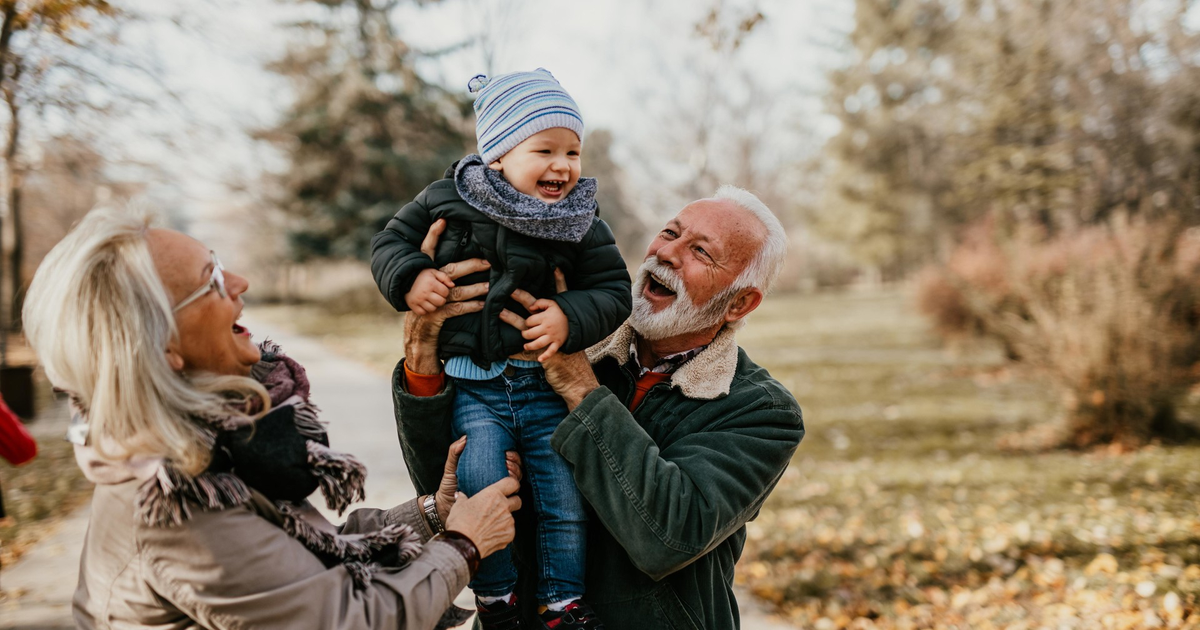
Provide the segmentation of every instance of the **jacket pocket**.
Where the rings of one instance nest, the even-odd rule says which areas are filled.
[[[673,630],[701,630],[685,605],[668,583],[662,583],[653,594],[653,598],[663,617]]]
[[[457,262],[463,259],[468,249],[471,237],[471,228],[469,222],[454,222],[449,225],[439,241],[434,258],[437,265],[441,266],[453,262]]]

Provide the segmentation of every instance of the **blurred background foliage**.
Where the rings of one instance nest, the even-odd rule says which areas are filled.
[[[1033,224],[1049,235],[1103,223],[1119,215],[1174,220],[1187,227],[1200,220],[1200,152],[1200,69],[1200,37],[1186,25],[1191,4],[1110,0],[1007,2],[858,1],[851,64],[833,73],[829,101],[843,126],[826,148],[829,203],[842,211],[823,214],[825,228],[889,277],[904,278],[924,264],[948,258],[966,227],[988,216],[1005,239]]]
[[[1200,219],[1200,35],[1187,26],[1192,4],[1106,0],[1067,2],[903,2],[858,0],[851,63],[832,74],[830,104],[843,126],[826,147],[827,205],[841,212],[818,212],[815,224],[876,267],[884,278],[907,278],[924,266],[919,301],[946,336],[989,335],[1004,343],[1013,359],[1046,369],[1062,390],[1069,420],[1061,435],[1042,437],[1079,446],[1119,440],[1135,443],[1192,431],[1173,422],[1173,404],[1196,378],[1198,332],[1194,227]]]

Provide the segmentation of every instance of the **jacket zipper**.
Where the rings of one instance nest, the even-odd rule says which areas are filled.
[[[460,260],[470,239],[471,233],[470,225],[468,224],[464,229],[463,233],[458,242],[452,262],[456,262]]]

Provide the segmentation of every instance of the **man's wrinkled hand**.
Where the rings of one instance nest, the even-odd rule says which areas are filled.
[[[455,281],[470,274],[491,268],[485,259],[475,258],[450,263],[435,271],[449,281],[443,303],[439,305],[431,304],[432,309],[422,308],[423,312],[419,312],[415,309],[406,315],[404,329],[406,366],[415,373],[431,375],[440,373],[442,369],[441,361],[437,357],[437,343],[441,328],[446,320],[453,317],[482,310],[484,301],[476,299],[487,294],[489,283],[483,282],[462,286],[455,285]],[[446,227],[446,220],[440,219],[432,224],[421,246],[420,250],[432,259],[439,239]]]

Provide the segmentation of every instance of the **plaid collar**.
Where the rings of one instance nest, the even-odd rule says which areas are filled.
[[[636,336],[630,341],[630,360],[629,364],[631,371],[636,370],[636,377],[640,378],[650,372],[668,374],[672,374],[688,361],[707,348],[707,344],[702,346],[669,355],[659,358],[652,368],[644,368],[639,361],[636,340]]]

